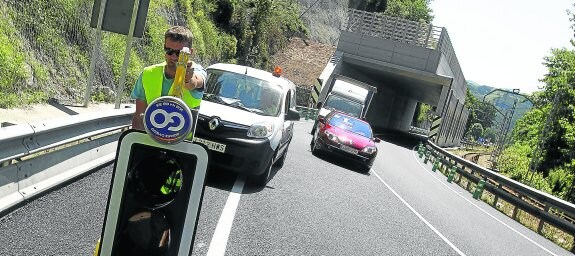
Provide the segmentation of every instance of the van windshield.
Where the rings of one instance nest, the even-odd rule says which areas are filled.
[[[206,92],[203,99],[210,101],[231,106],[262,115],[271,116],[278,116],[281,109],[281,100],[282,92],[280,86],[267,81],[241,74],[219,70],[208,70],[208,76],[206,86]]]
[[[356,117],[360,117],[362,109],[362,105],[360,103],[346,99],[337,95],[333,94],[330,94],[324,106],[325,108],[330,109],[334,109],[347,113],[352,116]]]

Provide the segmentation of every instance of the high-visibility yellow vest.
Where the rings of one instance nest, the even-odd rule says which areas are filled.
[[[166,62],[154,65],[144,68],[142,75],[142,85],[145,93],[147,104],[150,104],[154,100],[160,97],[162,92],[162,84],[164,76],[164,69]],[[199,107],[202,99],[200,98],[194,98],[193,94],[188,90],[184,90],[183,94],[182,99],[186,104],[191,109]],[[193,67],[197,64],[193,63]]]
[[[177,170],[179,171],[174,172],[169,176],[168,177],[164,184],[160,189],[163,194],[166,195],[179,191],[179,190],[181,186],[181,181],[180,177],[181,173],[181,170]]]

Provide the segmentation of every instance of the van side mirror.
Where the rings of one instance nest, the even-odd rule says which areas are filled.
[[[378,143],[382,141],[379,139],[380,138],[374,137],[373,141],[374,139],[374,142]]]
[[[319,123],[325,124],[325,118],[323,117],[319,117],[318,120]]]
[[[322,105],[322,102],[318,102],[316,105],[317,110],[318,109],[321,109]]]
[[[290,108],[287,113],[286,116],[286,120],[292,121],[296,121],[300,120],[300,113],[296,109],[292,109]]]

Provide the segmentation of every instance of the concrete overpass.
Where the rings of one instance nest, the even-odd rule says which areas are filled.
[[[446,29],[425,23],[420,23],[379,14],[350,9],[348,13],[348,21],[342,29],[336,52],[327,65],[319,79],[315,89],[314,101],[322,101],[330,91],[337,75],[348,77],[376,87],[378,92],[374,97],[367,112],[367,119],[375,128],[409,132],[418,102],[435,106],[436,125],[429,136],[441,146],[454,146],[460,143],[469,112],[464,106],[466,91],[466,82],[458,62]]]

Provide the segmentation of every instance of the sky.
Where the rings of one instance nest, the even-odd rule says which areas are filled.
[[[575,10],[574,4],[575,0],[548,0],[544,1],[526,0],[483,0],[479,1],[463,0],[432,0],[430,5],[434,16],[433,25],[446,28],[448,32],[464,75],[466,79],[480,84],[498,88],[513,89],[520,89],[522,93],[530,93],[545,85],[539,81],[548,70],[542,64],[544,56],[550,56],[552,48],[560,48],[565,47],[573,49],[569,41],[573,38],[574,33],[566,9]]]

